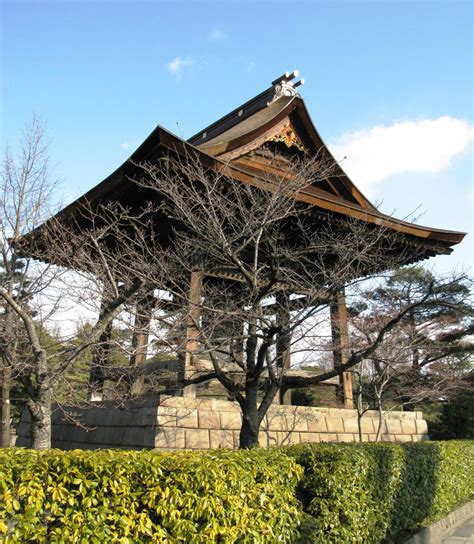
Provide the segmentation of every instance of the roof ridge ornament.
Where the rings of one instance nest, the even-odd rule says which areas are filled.
[[[281,76],[273,81],[272,80],[272,85],[274,89],[274,94],[271,101],[267,102],[267,106],[274,102],[282,97],[292,97],[297,95],[296,89],[306,81],[303,78],[295,82],[291,81],[299,77],[299,70],[295,70],[292,72],[286,72]]]

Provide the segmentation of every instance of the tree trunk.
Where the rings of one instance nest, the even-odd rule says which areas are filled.
[[[32,449],[39,450],[43,450],[51,448],[51,400],[52,396],[50,390],[40,391],[37,401],[28,402],[28,408],[30,412],[32,421],[31,427],[32,439]]]
[[[258,440],[259,432],[258,417],[256,413],[254,414],[244,414],[239,439],[239,449],[248,449],[260,446]]]
[[[248,380],[246,386],[246,395],[242,410],[243,417],[239,440],[239,449],[248,449],[258,447],[259,425],[257,402],[258,384],[258,380],[252,379],[254,380]]]
[[[377,407],[378,413],[378,425],[376,433],[375,442],[377,442],[380,440],[381,430],[382,430],[383,416],[382,404],[380,399],[378,399]]]
[[[0,447],[5,448],[10,447],[11,432],[10,425],[10,393],[11,371],[9,367],[2,368],[1,385],[1,419],[0,442]]]

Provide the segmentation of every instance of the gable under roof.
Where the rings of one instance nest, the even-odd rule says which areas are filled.
[[[350,179],[333,156],[316,129],[303,100],[296,90],[298,83],[279,78],[274,85],[212,124],[189,139],[188,142],[210,155],[228,161],[235,161],[269,141],[274,141],[279,138],[284,141],[289,133],[293,139],[292,144],[304,149],[307,154],[312,157],[318,156],[323,160],[333,162],[333,173],[327,181],[330,186],[328,193],[368,210],[376,210],[375,206],[369,201]]]

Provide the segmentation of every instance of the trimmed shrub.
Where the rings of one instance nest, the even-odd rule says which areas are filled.
[[[343,544],[348,543],[378,544],[382,542],[400,541],[401,535],[442,517],[458,505],[472,498],[474,475],[474,441],[453,441],[449,442],[430,442],[419,444],[396,445],[387,443],[355,445],[345,444],[309,444],[285,448],[285,452],[293,456],[305,469],[305,473],[298,487],[297,493],[302,503],[305,514],[299,542],[308,544],[318,542]]]
[[[71,451],[52,450],[45,452],[20,449],[0,450],[0,541],[7,543],[149,543],[263,543],[288,542],[337,544],[399,542],[405,533],[442,517],[473,496],[474,466],[474,440],[400,445],[388,444],[307,444],[270,450],[194,452]]]
[[[20,449],[0,450],[0,540],[6,543],[34,542],[61,543],[184,543],[240,542],[247,543],[292,542],[297,532],[300,518],[300,507],[295,496],[295,487],[303,472],[293,459],[278,452],[261,450],[249,451],[182,452],[162,453],[147,451],[69,451],[50,450],[45,452]]]

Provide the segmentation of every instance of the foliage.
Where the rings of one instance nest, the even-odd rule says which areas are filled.
[[[74,543],[90,542],[133,543],[149,542],[186,543],[238,542],[245,543],[289,542],[338,544],[396,542],[407,532],[438,519],[473,496],[472,483],[474,476],[474,440],[401,445],[389,444],[308,444],[269,450],[158,453],[149,451],[37,451],[20,449],[0,450],[0,532],[6,544],[23,542]]]
[[[276,451],[257,450],[241,452],[176,452],[172,453],[111,451],[81,451],[63,452],[56,450],[37,452],[30,450],[0,450],[0,531],[6,543],[33,542],[64,543],[124,543],[159,542],[176,543],[247,542],[252,543],[291,542],[297,530],[300,515],[294,488],[303,471],[294,460]]]
[[[465,388],[461,389],[448,401],[431,405],[424,406],[423,411],[425,418],[428,422],[429,434],[431,438],[438,439],[474,439],[474,375],[470,375],[465,381]]]
[[[474,348],[471,335],[474,330],[474,306],[471,293],[472,279],[464,275],[445,278],[435,276],[429,271],[421,267],[405,267],[392,272],[382,285],[369,287],[349,310],[352,317],[352,348],[356,349],[377,333],[384,321],[398,313],[401,306],[412,305],[415,300],[423,302],[411,308],[386,337],[384,343],[353,372],[356,404],[360,416],[368,409],[387,409],[402,405],[412,409],[421,402],[440,402],[453,398],[458,391],[466,387],[465,381],[472,366],[472,355]],[[451,434],[450,438],[460,437]]]
[[[299,485],[298,494],[305,512],[300,543],[322,542],[342,544],[347,543],[375,544],[382,542],[399,541],[400,535],[408,531],[429,523],[445,515],[455,507],[473,496],[472,483],[474,479],[474,442],[463,441],[399,445],[387,444],[344,445],[316,444],[296,446],[286,449],[305,469],[305,474]]]

